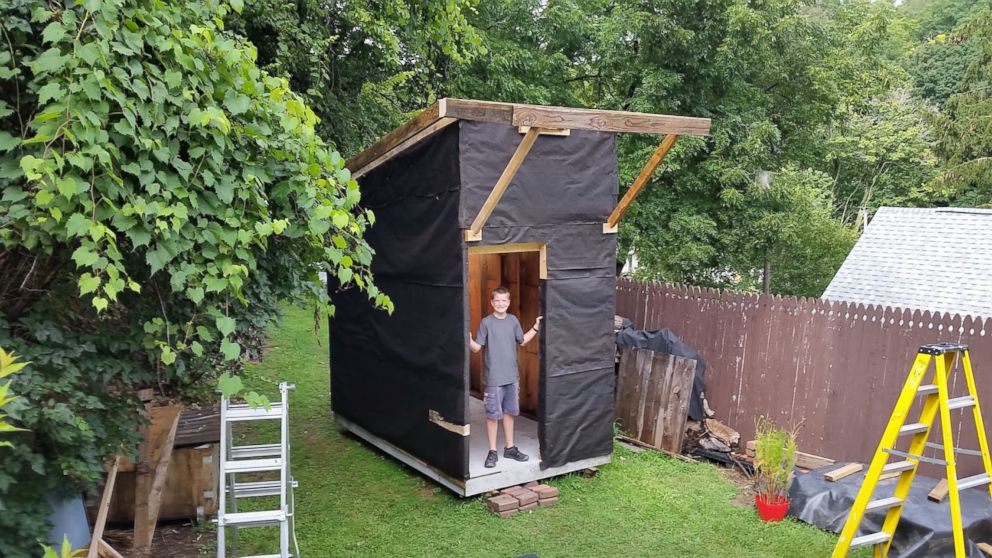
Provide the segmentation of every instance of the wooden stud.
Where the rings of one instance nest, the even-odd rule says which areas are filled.
[[[540,129],[539,134],[542,135],[562,137],[566,137],[570,136],[571,130],[566,128],[562,129],[544,128],[545,129]],[[518,126],[518,133],[525,134],[533,127],[529,126]]]
[[[928,494],[928,499],[934,502],[940,503],[945,499],[948,494],[949,488],[947,479],[944,478],[940,480]]]
[[[612,212],[604,225],[604,233],[611,232],[616,232],[616,227],[619,221],[629,208],[632,203],[646,185],[654,171],[677,141],[678,135],[670,134],[664,138],[624,196]]]
[[[404,140],[385,153],[361,167],[353,170],[352,178],[357,179],[392,159],[401,154],[409,148],[451,124],[457,122],[457,119],[451,118],[442,118],[430,125]]]
[[[111,546],[102,539],[97,542],[97,547],[100,557],[105,558],[123,558],[125,557],[111,547]]]
[[[812,454],[796,451],[796,465],[801,468],[812,470],[835,464],[834,460],[824,457]],[[752,440],[746,443],[746,455],[753,458],[755,449],[756,441]]]
[[[982,542],[976,545],[979,550],[983,552],[987,556],[992,557],[992,545]]]
[[[470,424],[461,425],[445,420],[440,413],[434,410],[429,410],[429,421],[436,424],[444,429],[463,436],[470,436]]]
[[[514,109],[512,124],[516,126],[535,126],[545,128],[563,128],[592,130],[604,132],[628,132],[679,135],[708,135],[710,127],[710,119],[690,117],[629,112],[544,106],[516,105]]]
[[[827,481],[835,482],[848,476],[854,474],[863,470],[864,465],[860,463],[852,463],[826,473],[824,476]]]
[[[121,460],[121,456],[116,456],[107,477],[100,503],[97,518],[94,524],[94,528],[87,556],[87,558],[97,558],[99,549],[99,542],[102,542],[102,538],[107,519],[118,472],[119,465]]]
[[[481,232],[483,227],[508,187],[540,133],[538,128],[531,128],[525,135],[507,164],[503,172],[484,203],[469,229],[465,231],[465,240],[470,242],[481,240]]]
[[[879,476],[879,481],[887,480],[890,479],[898,477],[903,473],[899,472],[887,472],[889,473],[884,473]]]
[[[140,458],[136,468],[136,493],[134,535],[132,549],[148,549],[151,545],[158,518],[168,465],[170,461],[178,425],[181,408],[179,404],[160,407],[154,407],[150,409],[151,422],[146,440],[139,449]]]
[[[539,275],[540,279],[547,279],[548,275],[547,264],[547,252],[546,245],[541,243],[510,243],[512,244],[472,246],[468,247],[468,255],[495,254],[499,254],[521,252],[539,252]],[[488,293],[484,293],[483,296],[488,296]],[[482,312],[485,313],[485,307]]]

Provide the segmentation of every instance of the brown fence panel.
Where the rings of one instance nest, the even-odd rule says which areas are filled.
[[[638,282],[623,278],[617,284],[617,314],[633,319],[636,328],[648,329],[669,328],[695,349],[707,362],[706,397],[718,416],[740,431],[745,440],[753,438],[755,417],[765,414],[785,425],[806,421],[798,439],[801,450],[835,459],[866,461],[872,456],[920,345],[945,341],[969,343],[980,400],[992,409],[992,320],[912,310],[800,298],[736,293],[679,285]],[[959,447],[978,448],[970,410],[951,412]],[[980,459],[961,455],[961,474],[980,473]],[[962,395],[966,389],[959,365],[951,385],[952,395]],[[937,427],[930,441],[939,442]]]

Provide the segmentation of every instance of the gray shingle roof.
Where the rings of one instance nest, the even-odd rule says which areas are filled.
[[[959,208],[905,208],[883,207],[878,210],[865,231],[823,294],[823,299],[944,312],[992,318],[992,210]]]

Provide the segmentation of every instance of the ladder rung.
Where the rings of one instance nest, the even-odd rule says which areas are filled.
[[[901,457],[918,461],[919,462],[924,462],[942,466],[946,466],[947,462],[943,459],[933,458],[925,456],[913,454],[889,448],[882,449],[882,451],[892,456]]]
[[[898,472],[902,472],[906,471],[911,470],[915,467],[914,463],[910,461],[899,461],[895,462],[889,463],[883,466],[882,473]]]
[[[973,397],[969,395],[970,396],[966,396],[950,399],[948,401],[948,409],[953,410],[965,408],[973,406],[975,402]]]
[[[990,477],[988,473],[982,473],[974,476],[963,478],[958,481],[958,489],[961,490],[990,483]]]
[[[263,525],[280,523],[286,520],[286,516],[284,512],[280,510],[273,510],[271,511],[261,511],[243,512],[227,513],[222,516],[223,525],[230,526]]]
[[[927,395],[934,394],[938,392],[938,386],[935,384],[927,384],[925,385],[921,385],[918,390],[918,395]]]
[[[903,499],[896,497],[891,497],[869,502],[866,508],[866,511],[871,511],[879,509],[888,509],[902,504]]]
[[[234,494],[236,498],[269,496],[280,495],[282,491],[282,482],[278,480],[272,481],[263,481],[239,483],[234,483]]]
[[[259,459],[236,461],[229,461],[225,463],[224,473],[240,473],[270,471],[279,470],[283,464],[282,458],[274,458],[272,459]]]
[[[889,534],[883,532],[879,532],[854,538],[851,542],[850,548],[854,548],[862,546],[879,544],[887,542],[890,538]]]
[[[243,421],[269,419],[278,419],[282,417],[282,406],[281,402],[270,403],[270,407],[267,411],[264,407],[252,408],[246,404],[239,404],[229,405],[225,415],[227,421]]]
[[[928,425],[922,423],[916,422],[918,423],[911,423],[907,424],[900,428],[899,435],[917,434],[928,431]]]
[[[282,448],[281,444],[263,444],[259,445],[236,446],[231,448],[231,459],[238,459],[264,457],[280,457],[282,453]]]

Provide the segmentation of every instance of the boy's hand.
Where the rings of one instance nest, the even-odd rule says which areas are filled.
[[[538,316],[532,329],[536,331],[540,331],[541,322],[543,318],[543,316]]]

